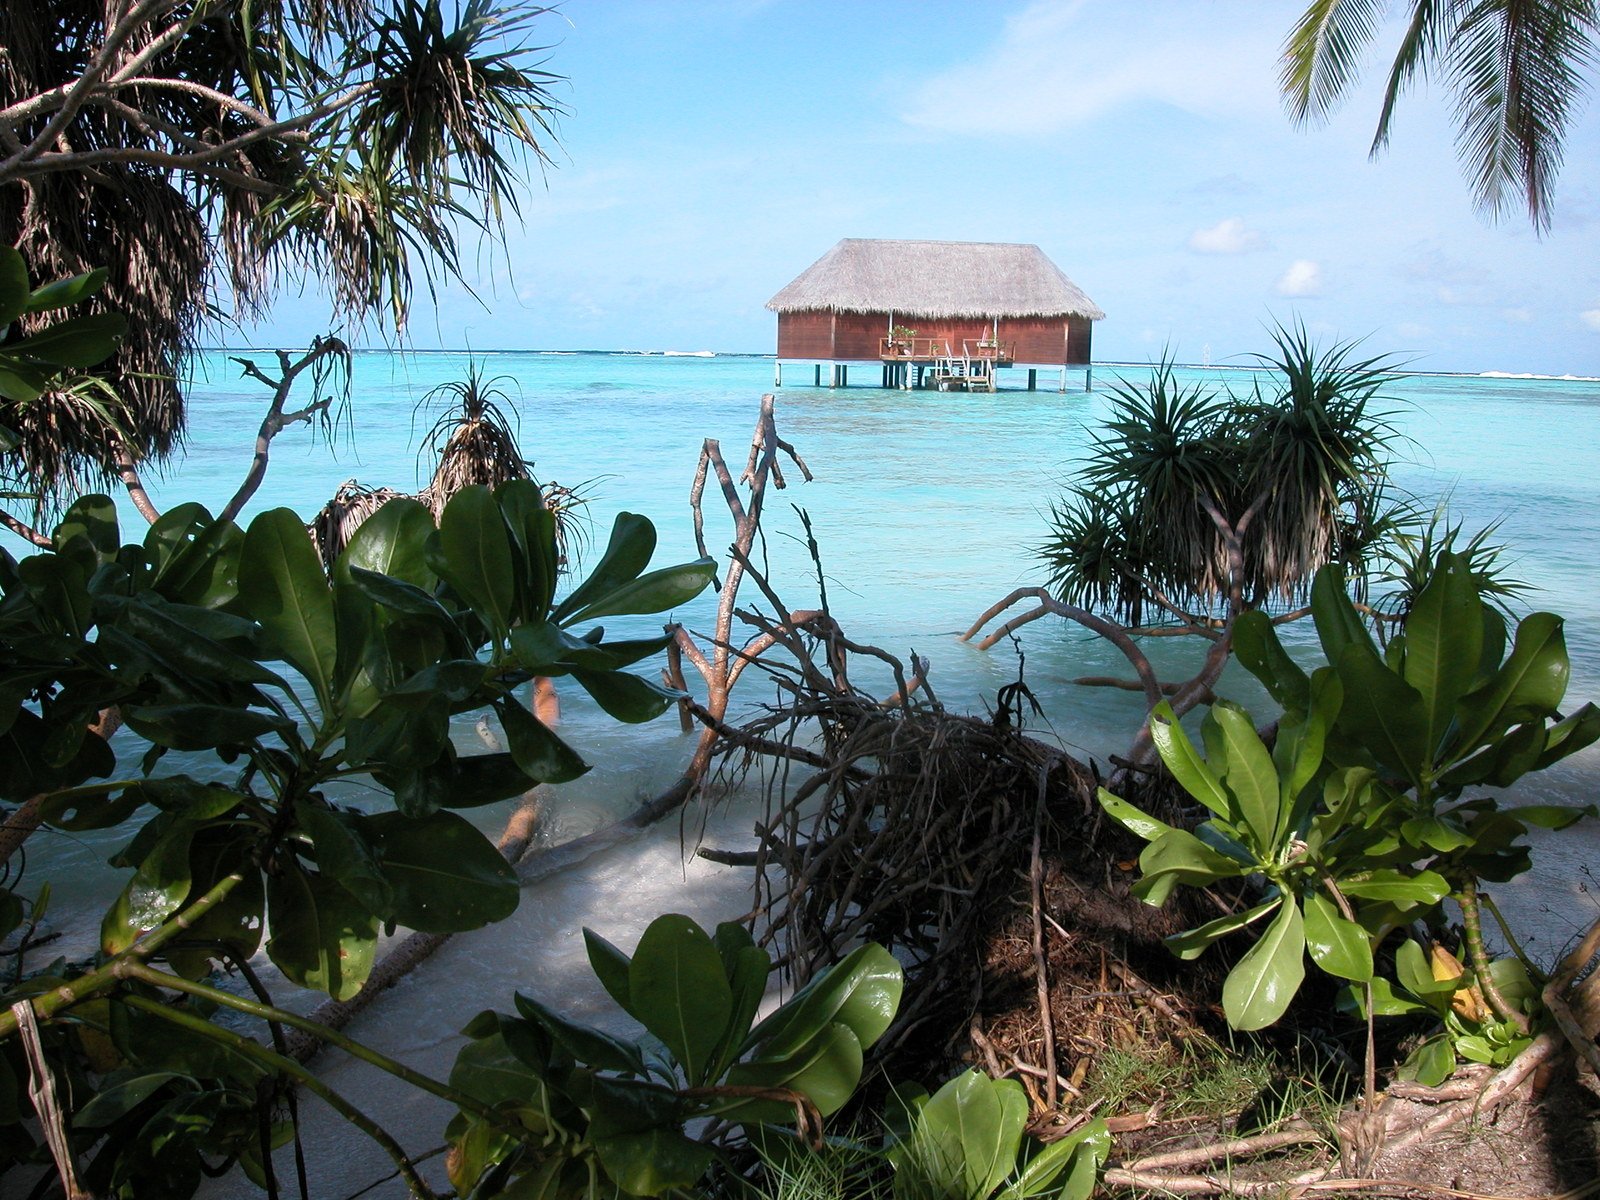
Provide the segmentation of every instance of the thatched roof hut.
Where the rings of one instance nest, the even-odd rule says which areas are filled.
[[[924,345],[907,348],[894,345],[896,331],[910,331],[936,349],[986,341],[1003,346],[1000,364],[1089,365],[1093,322],[1104,318],[1102,310],[1035,245],[914,240],[843,239],[766,304],[778,314],[778,359],[836,363],[893,361],[926,358]]]
[[[781,314],[817,311],[860,314],[887,313],[928,319],[973,318],[1077,317],[1094,322],[1106,314],[1035,245],[914,240],[846,239],[842,240],[767,303],[768,308]]]

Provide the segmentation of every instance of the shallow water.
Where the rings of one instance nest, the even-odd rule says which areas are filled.
[[[912,651],[932,659],[934,685],[947,704],[979,710],[1019,668],[1012,648],[980,653],[953,637],[993,600],[1040,577],[1028,550],[1044,534],[1048,509],[1105,410],[1108,382],[1144,369],[1100,366],[1094,393],[1020,390],[1022,372],[996,395],[786,387],[779,392],[778,425],[817,477],[769,495],[766,550],[777,589],[792,608],[814,606],[818,588],[790,502],[808,510],[820,545],[829,603],[849,635],[908,658]],[[1390,389],[1397,428],[1415,442],[1398,474],[1400,484],[1430,501],[1445,492],[1468,529],[1497,518],[1522,578],[1539,585],[1527,605],[1566,614],[1574,702],[1600,695],[1600,589],[1593,548],[1600,540],[1595,463],[1600,440],[1600,382],[1430,376],[1395,380]],[[657,564],[695,556],[688,496],[703,438],[717,438],[735,476],[743,465],[761,394],[772,389],[772,360],[753,356],[685,357],[628,354],[494,353],[479,357],[502,388],[540,480],[590,484],[593,541],[602,544],[616,511],[648,513],[661,531]],[[352,401],[332,445],[298,426],[278,438],[266,484],[247,513],[286,504],[307,518],[348,478],[411,490],[425,481],[431,462],[418,465],[418,442],[433,418],[422,397],[467,370],[466,355],[363,353],[355,355]],[[547,836],[559,840],[598,826],[673,779],[688,745],[669,718],[644,728],[619,726],[569,697],[564,732],[597,767],[551,805]],[[1063,622],[1031,624],[1020,634],[1028,681],[1045,706],[1048,729],[1068,745],[1099,756],[1122,749],[1139,715],[1134,696],[1070,685],[1080,675],[1127,674],[1115,649]],[[267,394],[224,355],[214,354],[192,389],[192,429],[187,455],[150,486],[159,505],[195,498],[220,508],[242,475]],[[1507,897],[1519,916],[1533,918],[1535,947],[1548,953],[1595,912],[1587,871],[1600,855],[1600,821],[1575,833],[1549,838],[1534,877]],[[56,892],[56,914],[105,896],[116,882],[93,868],[109,853],[107,842],[40,833],[30,847],[41,875],[51,861],[76,867]],[[1600,755],[1594,751],[1522,788],[1531,799],[1584,804],[1600,796]],[[1244,370],[1192,369],[1180,378],[1246,391],[1252,377]],[[719,499],[707,499],[707,537],[713,554],[724,549],[731,532]],[[1200,648],[1169,638],[1154,650],[1176,678]],[[1261,707],[1254,682],[1235,670],[1225,677],[1222,692]],[[708,628],[713,601],[707,595],[679,615],[693,628]],[[738,700],[752,705],[768,697],[753,672]],[[486,829],[504,817],[480,811]]]

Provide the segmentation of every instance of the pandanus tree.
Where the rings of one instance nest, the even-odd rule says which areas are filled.
[[[1522,205],[1537,230],[1549,228],[1553,185],[1562,161],[1564,141],[1591,80],[1600,29],[1600,12],[1593,0],[1536,0],[1517,4],[1500,0],[1410,0],[1404,29],[1389,71],[1371,151],[1375,156],[1387,146],[1393,114],[1400,95],[1419,78],[1444,85],[1453,98],[1457,149],[1479,209],[1493,218]],[[1382,0],[1313,0],[1287,37],[1281,61],[1280,85],[1292,117],[1302,123],[1325,120],[1356,83],[1364,53],[1377,39],[1389,4]]]
[[[17,434],[4,468],[46,500],[143,457],[159,459],[179,445],[184,431],[183,365],[214,318],[260,316],[285,283],[316,285],[328,296],[332,321],[382,320],[403,328],[419,274],[425,286],[460,275],[462,236],[496,236],[518,205],[523,163],[547,163],[556,106],[530,30],[544,10],[471,0],[450,11],[438,0],[350,0],[247,4],[232,0],[13,0],[0,13],[0,244],[17,247],[33,280],[55,280],[104,267],[106,283],[96,302],[128,319],[121,349],[101,371],[117,404],[98,410],[70,390],[49,390],[25,405],[8,400],[0,421]]]
[[[1359,579],[1397,523],[1402,509],[1386,500],[1388,452],[1395,435],[1378,398],[1387,367],[1381,358],[1360,358],[1351,344],[1319,349],[1301,327],[1274,331],[1275,353],[1259,356],[1262,371],[1249,393],[1238,397],[1181,382],[1170,361],[1160,364],[1144,382],[1122,382],[1112,389],[1111,417],[1096,437],[1080,480],[1053,509],[1049,534],[1037,552],[1048,574],[1048,587],[1019,589],[992,608],[964,635],[969,639],[1011,606],[1030,598],[1037,604],[983,639],[986,648],[1030,621],[1055,612],[1109,638],[1124,652],[1151,709],[1166,695],[1179,714],[1204,701],[1232,651],[1234,623],[1246,611],[1265,610],[1278,624],[1304,616],[1311,579],[1324,564],[1340,564]],[[1181,684],[1162,684],[1139,642],[1147,636],[1194,635],[1211,643],[1196,676]],[[1133,758],[1148,761],[1154,754],[1145,728],[1134,745]]]

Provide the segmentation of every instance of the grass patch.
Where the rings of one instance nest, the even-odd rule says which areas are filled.
[[[1082,1104],[1098,1102],[1101,1115],[1159,1109],[1165,1118],[1208,1118],[1232,1124],[1241,1133],[1269,1130],[1296,1116],[1319,1126],[1329,1126],[1353,1086],[1342,1066],[1300,1045],[1287,1050],[1253,1039],[1224,1044],[1207,1038],[1195,1038],[1108,1048],[1099,1054],[1086,1079]]]

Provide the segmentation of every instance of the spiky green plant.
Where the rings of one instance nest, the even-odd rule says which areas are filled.
[[[1405,515],[1388,497],[1387,459],[1396,435],[1377,397],[1390,365],[1382,358],[1359,358],[1352,343],[1319,348],[1301,326],[1273,330],[1274,352],[1257,357],[1264,371],[1244,399],[1180,382],[1168,357],[1141,382],[1119,381],[1112,393],[1111,416],[1095,438],[1081,483],[1052,509],[1050,534],[1036,549],[1060,598],[1136,627],[1151,619],[1220,615],[1230,606],[1287,606],[1302,601],[1315,571],[1330,561],[1345,564],[1357,578],[1364,573],[1374,547]],[[1230,538],[1238,538],[1243,570],[1230,563]]]

